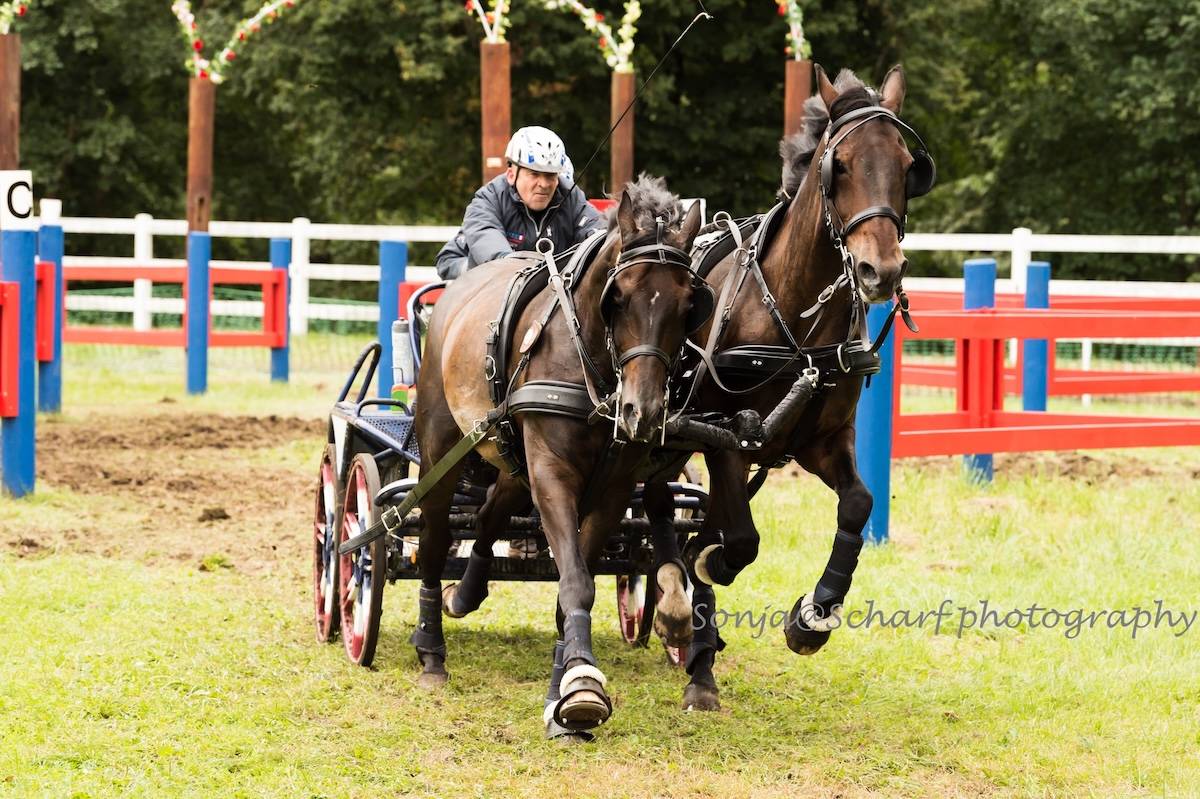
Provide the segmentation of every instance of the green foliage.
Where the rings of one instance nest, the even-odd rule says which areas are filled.
[[[1010,0],[964,0],[953,5],[922,0],[810,0],[802,4],[816,60],[833,72],[845,66],[876,82],[892,63],[903,62],[910,82],[905,116],[925,135],[938,161],[941,186],[912,209],[915,230],[1002,231],[1024,224],[1039,232],[1200,233],[1200,179],[1194,154],[1200,147],[1200,15],[1193,0],[1055,0],[1034,4]],[[214,214],[218,218],[282,220],[301,215],[324,221],[449,223],[457,219],[479,180],[479,24],[451,0],[307,0],[246,49],[219,90]],[[183,216],[186,151],[186,58],[167,0],[43,0],[21,25],[25,52],[23,158],[45,193],[63,197],[72,215],[127,216],[144,210],[159,216]],[[709,0],[713,21],[700,23],[664,64],[640,100],[636,118],[637,168],[668,176],[675,190],[742,215],[768,206],[778,181],[777,139],[781,128],[785,23],[767,0]],[[594,42],[574,18],[525,1],[512,8],[513,125],[543,123],[559,131],[580,170],[609,129],[609,73]],[[1196,276],[1195,259],[1062,256],[1055,263],[1056,275],[1180,280]],[[639,27],[635,64],[643,80],[699,8],[687,3],[648,2]],[[217,42],[258,0],[207,0],[196,13]],[[580,181],[593,196],[607,190],[607,148],[601,150]],[[375,255],[349,246],[333,253],[368,259]],[[613,17],[619,4],[601,1],[598,9]],[[956,258],[922,267],[958,269]]]

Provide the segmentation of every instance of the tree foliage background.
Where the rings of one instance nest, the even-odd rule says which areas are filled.
[[[940,186],[911,209],[912,230],[1001,232],[1023,224],[1039,232],[1200,234],[1200,8],[1194,0],[988,0],[806,0],[805,15],[815,59],[831,72],[849,67],[874,84],[892,63],[904,63],[910,88],[903,115],[923,134],[938,161]],[[305,0],[247,48],[218,92],[214,217],[223,219],[454,223],[479,181],[479,26],[457,0]],[[24,54],[22,163],[34,171],[42,195],[63,197],[67,214],[82,216],[184,216],[187,98],[186,50],[166,0],[40,0],[21,24]],[[742,215],[767,208],[780,178],[777,145],[782,123],[784,23],[769,0],[707,0],[715,20],[698,25],[646,89],[636,113],[637,168],[667,176],[676,191]],[[594,43],[573,16],[545,11],[536,0],[513,0],[513,125],[544,124],[560,132],[580,169],[608,129],[609,73]],[[1197,279],[1196,259],[1130,258],[1056,255],[1056,275],[1174,280]],[[635,63],[644,77],[699,8],[688,1],[644,0]],[[206,0],[196,9],[212,45],[225,40],[237,20],[255,11],[258,0]],[[581,180],[593,197],[607,189],[607,154],[603,150]],[[619,17],[617,0],[595,0],[598,10]],[[954,261],[931,259],[925,271],[954,270]]]

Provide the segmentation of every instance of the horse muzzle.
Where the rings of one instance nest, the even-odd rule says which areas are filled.
[[[631,402],[627,402],[622,405],[620,415],[618,419],[618,429],[630,442],[643,444],[653,442],[661,438],[662,428],[665,421],[663,405],[657,402],[657,407],[653,408],[643,407]]]

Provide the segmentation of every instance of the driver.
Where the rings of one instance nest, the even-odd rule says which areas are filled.
[[[439,276],[446,280],[457,278],[470,268],[504,257],[516,251],[533,251],[539,238],[550,238],[557,251],[565,250],[606,226],[600,215],[573,181],[572,167],[561,139],[552,131],[544,127],[532,126],[518,129],[505,148],[506,171],[479,189],[466,210],[461,229],[440,251],[435,262]]]

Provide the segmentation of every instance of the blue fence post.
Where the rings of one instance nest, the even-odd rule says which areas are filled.
[[[406,242],[390,241],[381,241],[380,246],[380,264],[381,272],[378,297],[379,315],[377,334],[382,349],[378,373],[378,388],[380,397],[390,397],[393,383],[393,359],[391,335],[392,322],[399,318],[399,286],[405,280],[407,261],[407,246]]]
[[[890,476],[893,428],[894,398],[895,335],[890,333],[880,350],[881,372],[872,377],[869,387],[865,385],[858,402],[856,417],[856,457],[859,474],[873,498],[872,512],[862,534],[868,543],[884,543],[888,538],[890,511]],[[869,334],[873,341],[890,314],[893,305],[889,303],[871,306],[867,318]]]
[[[45,412],[60,412],[62,405],[62,373],[64,306],[64,278],[63,274],[64,232],[61,225],[42,225],[38,235],[38,260],[55,263],[55,275],[52,329],[53,345],[52,361],[38,363],[38,410]]]
[[[4,418],[0,424],[0,478],[4,492],[14,497],[21,497],[33,491],[36,471],[35,453],[36,441],[35,378],[36,342],[36,280],[35,261],[36,233],[31,230],[11,230],[0,233],[0,280],[17,283],[19,288],[18,317],[18,392],[17,417]]]
[[[210,321],[210,276],[211,242],[210,234],[203,232],[189,232],[188,237],[187,265],[186,341],[187,357],[187,391],[191,394],[201,394],[206,393],[207,385],[209,333]]]
[[[994,258],[967,259],[964,263],[964,309],[995,308],[995,287],[997,266]],[[993,478],[993,454],[970,454],[964,456],[964,464],[969,480],[982,483],[991,482]]]
[[[283,347],[271,348],[271,381],[284,382],[289,381],[290,365],[290,302],[291,284],[289,269],[291,261],[292,248],[291,239],[274,238],[270,242],[270,262],[273,269],[282,270],[284,276],[284,287],[285,299],[283,305],[283,319],[279,321],[283,325],[284,337]]]
[[[1048,350],[1049,342],[1045,339],[1028,339],[1023,342],[1023,368],[1022,381],[1023,411],[1046,411],[1048,406],[1048,389],[1049,373]],[[1042,261],[1030,262],[1027,268],[1025,307],[1032,309],[1049,309],[1050,263]]]

